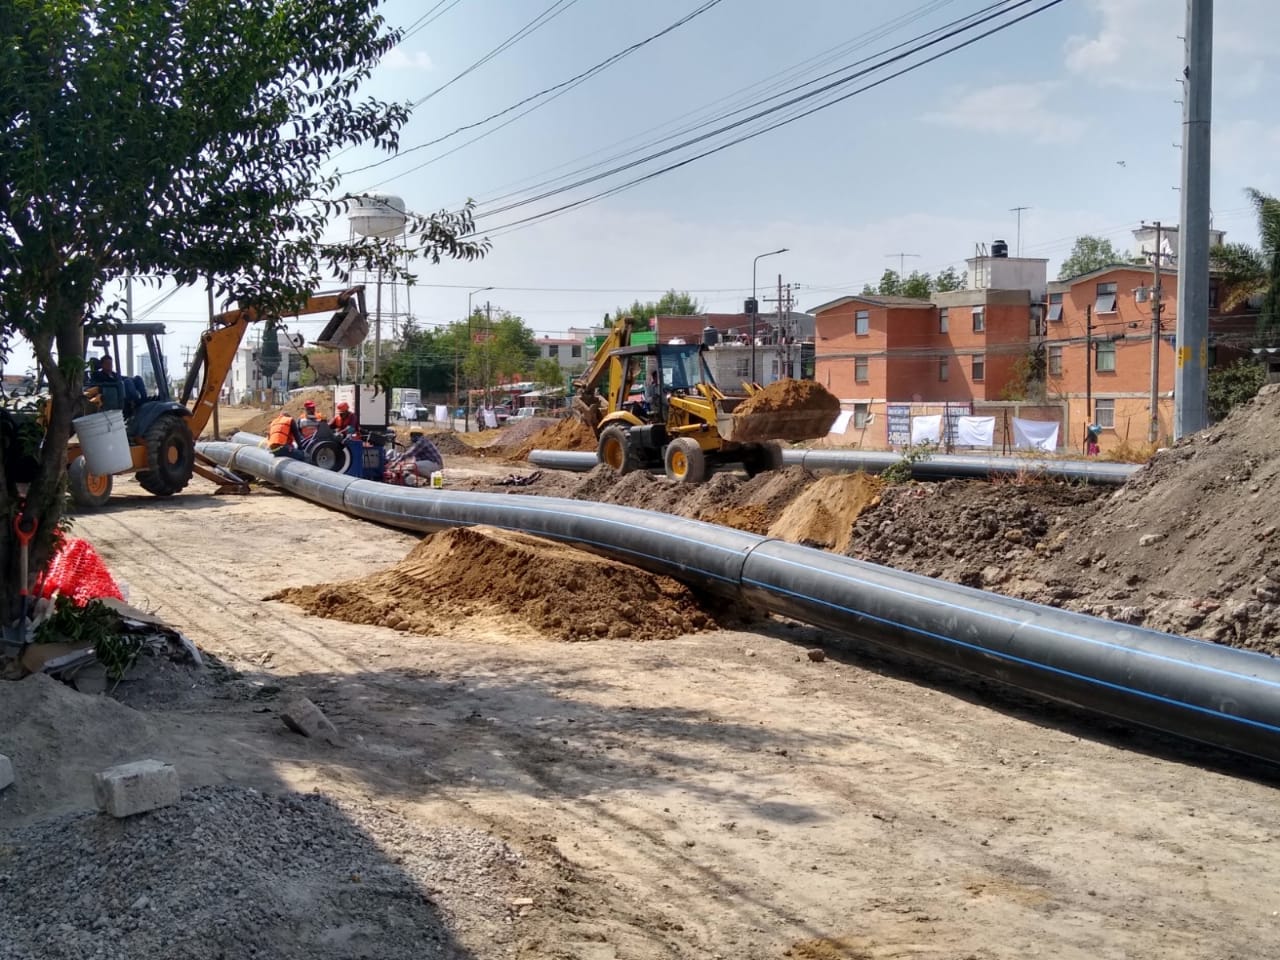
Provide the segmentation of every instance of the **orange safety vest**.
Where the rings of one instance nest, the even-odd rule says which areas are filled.
[[[286,414],[281,414],[270,423],[268,431],[268,446],[273,449],[292,444],[293,438],[292,432],[293,418]]]
[[[344,430],[355,425],[355,418],[353,413],[348,412],[338,412],[330,423],[330,427],[339,431]]]
[[[307,416],[298,419],[298,428],[300,433],[304,440],[308,440],[316,434],[320,427],[326,423],[324,420],[317,417]]]

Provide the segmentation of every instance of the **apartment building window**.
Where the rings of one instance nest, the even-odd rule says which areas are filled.
[[[575,344],[571,346],[571,359],[580,359],[582,356],[582,346],[579,344]]]
[[[1115,426],[1115,399],[1095,399],[1095,416],[1094,421],[1099,427],[1111,429]]]
[[[859,383],[864,383],[869,382],[869,359],[864,357],[855,358],[855,381]]]
[[[1063,293],[1051,293],[1049,296],[1049,309],[1047,318],[1049,322],[1062,322],[1063,316]]]
[[[854,403],[853,426],[857,429],[864,429],[867,425],[870,415],[870,403]]]
[[[985,329],[985,313],[984,308],[974,308],[972,316],[973,332],[983,332]]]
[[[985,380],[985,355],[975,355],[972,359],[972,380],[977,383]]]
[[[559,358],[559,345],[553,344],[549,344],[547,347],[547,357],[553,359]]]
[[[1098,314],[1116,313],[1117,295],[1117,282],[1097,283],[1096,291],[1097,293],[1093,313]]]
[[[1047,369],[1050,376],[1061,376],[1063,371],[1063,346],[1051,346],[1048,348]]]
[[[1095,371],[1100,372],[1116,372],[1116,344],[1111,341],[1101,341],[1096,344],[1096,356]]]
[[[939,333],[946,334],[949,330],[949,309],[945,307],[939,309]]]
[[[742,358],[738,358],[735,363],[735,376],[739,378],[744,378],[750,376],[750,359],[746,357]]]
[[[771,375],[774,380],[779,379],[780,362],[778,358],[773,358],[771,361]]]
[[[939,358],[938,377],[940,381],[949,381],[949,358],[945,357]]]
[[[869,311],[865,310],[858,310],[855,315],[855,334],[860,336],[869,335]]]

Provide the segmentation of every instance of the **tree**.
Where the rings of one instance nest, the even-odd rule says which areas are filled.
[[[259,371],[264,381],[269,384],[280,368],[282,358],[279,343],[278,329],[275,320],[269,319],[264,323],[258,361]]]
[[[462,366],[471,387],[485,390],[486,398],[502,379],[522,374],[541,354],[532,333],[520,317],[501,310],[496,319],[491,319],[485,311],[478,309],[472,315],[470,343]]]
[[[687,292],[680,292],[670,289],[659,300],[643,303],[637,299],[629,308],[618,307],[613,314],[619,317],[631,317],[649,324],[654,317],[662,315],[696,315],[703,312],[703,306]],[[609,320],[606,315],[606,326]]]
[[[1259,249],[1240,243],[1225,244],[1211,249],[1211,266],[1221,274],[1221,307],[1225,310],[1232,310],[1256,297],[1262,301],[1258,326],[1260,335],[1271,337],[1280,329],[1280,199],[1249,187],[1245,192],[1256,211],[1261,243]]]
[[[540,357],[534,364],[532,374],[533,380],[546,388],[553,389],[562,387],[564,383],[564,371],[556,359],[548,357]]]
[[[346,209],[336,175],[321,169],[332,153],[364,144],[392,150],[408,108],[357,97],[375,65],[401,39],[378,15],[379,0],[239,0],[229,3],[159,0],[62,0],[56,3],[7,3],[0,22],[0,364],[18,337],[28,342],[48,382],[43,415],[23,421],[23,429],[40,431],[37,458],[21,501],[8,452],[0,458],[0,623],[10,623],[19,612],[19,551],[12,523],[19,513],[39,524],[29,559],[33,574],[47,563],[63,508],[67,444],[85,370],[82,326],[89,321],[119,316],[119,303],[107,295],[110,284],[126,276],[167,276],[180,285],[211,284],[216,298],[253,304],[264,315],[286,315],[327,277],[381,268],[388,277],[406,279],[391,240],[367,238],[355,243],[325,243],[330,218]],[[489,243],[474,238],[471,206],[410,221],[411,251],[428,261],[484,256]]]
[[[928,299],[933,289],[933,282],[929,274],[913,271],[901,285],[901,295],[918,299]]]
[[[958,273],[953,266],[938,273],[933,282],[933,288],[935,292],[949,292],[963,289],[967,283],[967,273]]]
[[[1263,365],[1250,359],[1243,359],[1230,366],[1213,370],[1208,374],[1208,407],[1211,420],[1217,422],[1223,419],[1232,408],[1253,398],[1265,383],[1266,371]]]
[[[1069,279],[1109,265],[1127,262],[1129,258],[1116,251],[1108,239],[1090,235],[1085,235],[1077,238],[1070,253],[1060,267],[1059,280]]]
[[[883,273],[878,286],[878,294],[884,296],[894,296],[901,295],[902,286],[902,282],[897,272],[887,268]]]

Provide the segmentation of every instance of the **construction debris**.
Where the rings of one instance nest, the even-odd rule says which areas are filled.
[[[4,754],[0,754],[0,790],[4,790],[14,783],[14,775],[12,762],[10,758]]]
[[[305,737],[322,739],[334,746],[339,744],[339,735],[335,726],[311,700],[306,698],[297,698],[286,703],[280,717],[289,729]]]
[[[178,803],[181,792],[176,768],[162,761],[149,759],[115,766],[95,775],[93,783],[95,801],[99,809],[117,818],[124,818]]]

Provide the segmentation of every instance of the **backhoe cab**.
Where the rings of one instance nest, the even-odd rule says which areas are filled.
[[[86,372],[84,402],[76,415],[115,409],[123,413],[132,461],[128,472],[135,472],[140,485],[154,495],[166,497],[185,489],[194,473],[225,486],[230,479],[224,470],[196,453],[195,440],[208,424],[248,325],[265,318],[250,306],[215,315],[209,329],[203,332],[179,399],[172,397],[160,338],[164,332],[163,324],[103,324],[86,327]],[[312,295],[295,311],[296,315],[333,312],[316,345],[338,348],[357,347],[369,332],[362,286],[341,291]],[[94,508],[105,504],[112,490],[112,476],[89,474],[78,441],[68,445],[68,465],[71,495],[80,508]],[[153,382],[126,376],[116,367],[121,345],[129,336],[142,337],[150,362]]]

